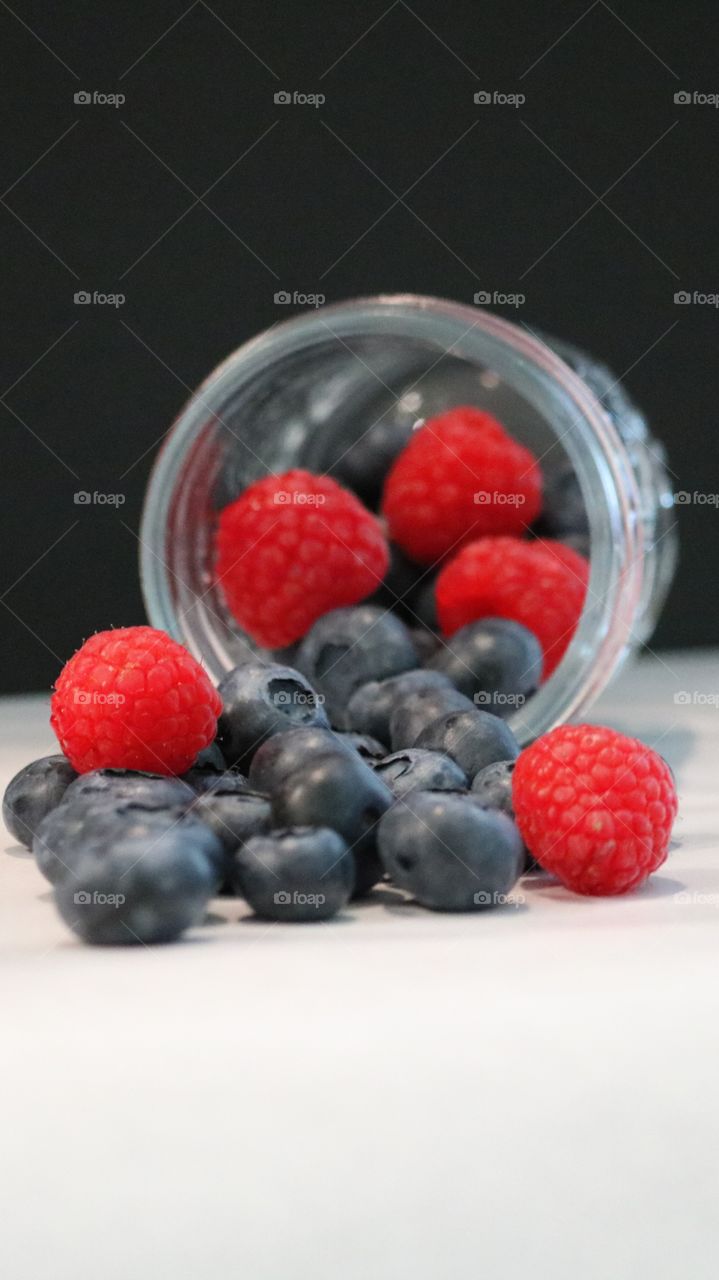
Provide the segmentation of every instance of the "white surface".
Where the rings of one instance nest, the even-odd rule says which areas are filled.
[[[113,951],[86,949],[69,936],[31,859],[12,847],[0,857],[0,986],[2,995],[0,1273],[9,1280],[223,1279],[236,1273],[250,1280],[506,1279],[532,1274],[557,1280],[702,1280],[717,1274],[719,858],[717,854],[719,711],[715,705],[675,705],[674,692],[719,693],[717,654],[649,660],[626,674],[593,716],[656,744],[677,771],[682,802],[677,849],[647,889],[627,899],[581,900],[540,879],[522,882],[525,905],[469,917],[443,916],[392,903],[357,906],[344,921],[304,927],[259,924],[234,903],[217,907],[225,918],[173,947]],[[43,702],[26,698],[3,704],[2,785],[27,760],[53,749]]]

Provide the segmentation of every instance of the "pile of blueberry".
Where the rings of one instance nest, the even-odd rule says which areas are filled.
[[[4,799],[4,820],[14,836],[33,851],[38,867],[51,883],[60,915],[80,937],[93,944],[170,941],[202,917],[208,901],[216,892],[241,895],[258,915],[277,921],[324,921],[386,877],[428,908],[474,911],[504,900],[526,865],[527,855],[511,815],[511,772],[519,748],[504,718],[483,708],[512,709],[513,700],[494,702],[494,696],[529,692],[539,678],[542,657],[534,637],[514,622],[495,619],[469,624],[422,669],[408,627],[377,605],[334,610],[315,624],[296,650],[295,667],[257,660],[235,668],[222,682],[217,738],[182,777],[100,768],[78,775],[64,756],[52,756],[29,765],[11,782]]]

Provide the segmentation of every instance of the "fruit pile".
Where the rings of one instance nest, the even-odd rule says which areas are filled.
[[[630,737],[587,725],[555,728],[521,753],[508,719],[556,669],[581,615],[588,574],[583,515],[562,469],[543,484],[538,462],[486,413],[458,408],[428,422],[393,450],[386,434],[360,465],[356,455],[344,463],[358,479],[353,494],[332,478],[298,470],[257,481],[218,516],[215,575],[231,614],[258,644],[277,650],[237,666],[216,690],[201,666],[180,644],[148,626],[97,633],[68,661],[54,688],[51,721],[63,753],[31,763],[10,782],[2,807],[7,828],[29,849],[52,886],[59,913],[78,937],[95,944],[148,944],[175,939],[201,918],[215,893],[240,895],[259,916],[276,921],[325,921],[384,879],[430,910],[478,911],[505,903],[521,874],[540,869],[580,894],[615,894],[637,887],[665,860],[677,801],[670,769],[656,753]],[[381,495],[381,517],[363,504]]]

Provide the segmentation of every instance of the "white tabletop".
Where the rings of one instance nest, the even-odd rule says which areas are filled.
[[[445,916],[382,900],[352,907],[344,920],[305,927],[258,923],[236,902],[215,905],[212,923],[173,947],[116,951],[86,948],[72,938],[55,913],[49,890],[29,856],[12,846],[0,858],[0,985],[2,1001],[0,1152],[0,1273],[9,1280],[212,1280],[237,1274],[248,1280],[463,1280],[547,1277],[557,1280],[701,1280],[717,1276],[719,892],[719,707],[700,699],[719,692],[719,655],[706,653],[650,659],[627,671],[592,716],[656,744],[676,770],[683,804],[670,860],[645,890],[624,899],[581,899],[538,879],[520,884],[525,904],[475,916]],[[27,698],[2,703],[1,785],[28,760],[54,749],[44,700]],[[691,695],[688,706],[673,701],[678,690]]]

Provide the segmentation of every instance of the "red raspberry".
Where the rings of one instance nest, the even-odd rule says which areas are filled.
[[[450,635],[466,623],[488,616],[504,617],[521,623],[536,635],[544,651],[544,679],[551,675],[565,653],[581,616],[589,573],[588,561],[569,547],[549,540],[525,541],[510,537],[487,537],[467,545],[446,566],[437,577],[436,596],[439,623],[446,635]]]
[[[79,774],[98,768],[130,769],[166,775],[181,774],[191,767],[200,752],[215,738],[222,701],[205,671],[186,649],[163,632],[145,625],[97,633],[87,640],[64,667],[56,683],[52,703],[51,723],[62,749]]]
[[[637,887],[665,861],[678,800],[669,766],[657,753],[639,741],[602,726],[574,725],[555,728],[521,753],[513,772],[513,804],[519,829],[528,848],[546,870],[556,875],[566,887],[576,892],[597,895],[622,893]]]
[[[470,407],[458,407],[429,420],[415,433],[390,470],[384,489],[383,508],[391,535],[409,557],[420,563],[432,563],[471,539],[490,534],[519,534],[538,516],[541,504],[541,472],[532,453],[512,439],[492,415]]]
[[[378,588],[388,567],[388,548],[379,522],[354,496],[327,476],[317,476],[303,470],[292,470],[280,476],[267,476],[249,487],[236,501],[221,512],[216,539],[216,575],[232,615],[257,643],[270,648],[283,647],[301,638],[318,618],[333,608],[355,604]]]

